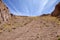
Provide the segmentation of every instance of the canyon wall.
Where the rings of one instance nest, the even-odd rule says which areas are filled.
[[[60,2],[56,5],[55,10],[50,14],[53,16],[57,16],[55,17],[60,16]]]
[[[0,22],[3,21],[5,22],[9,20],[10,17],[10,13],[8,7],[6,7],[6,5],[1,1],[3,0],[0,0]]]

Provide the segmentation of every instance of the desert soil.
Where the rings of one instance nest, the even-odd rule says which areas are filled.
[[[60,22],[56,17],[44,16],[46,17],[42,16],[44,17],[12,17],[10,21],[4,24],[0,25],[1,26],[0,29],[0,40],[59,40],[60,33],[59,29],[60,31]]]

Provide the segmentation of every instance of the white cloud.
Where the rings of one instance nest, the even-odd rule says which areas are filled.
[[[10,10],[13,13],[17,15],[36,16],[43,14],[43,13],[48,13],[52,11],[54,6],[56,5],[56,3],[58,3],[58,0],[18,0],[18,1],[17,0],[5,0],[9,2],[6,2],[7,5],[8,5],[9,8],[10,8]],[[7,4],[7,3],[9,3],[9,4]],[[9,5],[9,4],[11,4]],[[50,11],[51,10],[51,11]]]

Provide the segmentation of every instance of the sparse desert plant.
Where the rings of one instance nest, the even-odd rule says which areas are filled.
[[[58,34],[57,36],[58,40],[60,40],[60,36]]]
[[[57,39],[60,40],[60,38]]]

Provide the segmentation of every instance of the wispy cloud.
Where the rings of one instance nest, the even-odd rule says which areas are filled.
[[[54,7],[59,1],[60,0],[17,0],[19,1],[15,0],[7,0],[3,1],[5,2],[8,7],[9,7],[11,12],[17,15],[21,15],[32,16],[36,16],[40,15],[44,13],[48,13],[52,11],[53,11]]]

